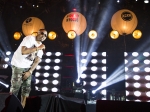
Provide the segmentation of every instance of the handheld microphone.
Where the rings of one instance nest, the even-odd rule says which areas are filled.
[[[43,54],[47,53],[45,51],[45,47],[43,50],[42,48]]]

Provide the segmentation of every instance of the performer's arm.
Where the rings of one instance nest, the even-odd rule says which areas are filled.
[[[30,54],[38,50],[38,48],[37,47],[29,48],[25,47],[27,46],[22,46],[22,50],[21,48],[22,52],[22,55]]]
[[[24,73],[23,80],[26,80],[31,74],[32,76],[32,73],[40,62],[41,59],[37,56],[34,61],[31,67],[28,71]]]
[[[45,45],[43,44],[42,44],[38,47],[28,48],[26,46],[22,46],[21,53],[22,51],[22,55],[30,54],[36,51],[40,50],[45,49]]]

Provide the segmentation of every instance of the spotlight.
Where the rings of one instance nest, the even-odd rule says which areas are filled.
[[[78,79],[74,82],[73,83],[73,88],[75,91],[73,92],[78,93],[83,93],[83,89],[82,91],[83,87],[83,82],[81,78],[79,79]]]
[[[85,74],[81,74],[81,78],[84,79],[88,76]]]
[[[81,56],[87,56],[87,52],[83,52],[82,51]]]
[[[36,68],[36,70],[42,69],[41,68],[41,66],[39,64]]]
[[[60,82],[58,80],[54,80],[51,82],[55,85],[56,85]]]
[[[59,70],[61,68],[58,66],[54,66],[54,70]]]
[[[92,100],[96,100],[97,98],[97,92],[93,90],[92,91],[91,89],[90,94]]]
[[[58,92],[58,88],[55,87],[50,90],[53,92]]]
[[[2,85],[6,87],[7,89],[9,86],[9,85],[5,83],[1,78],[0,81],[0,85]]]
[[[89,96],[89,100],[95,100],[104,98],[104,95],[100,93],[100,91],[93,90],[89,90],[88,92]]]
[[[149,3],[149,0],[144,0],[144,3]]]
[[[56,52],[55,55],[57,56],[61,56],[61,53],[60,52]]]
[[[44,77],[49,77],[50,75],[50,74],[46,72],[46,73],[43,74]]]
[[[19,5],[20,9],[24,9],[26,7],[26,3],[24,1],[20,1]]]
[[[48,84],[49,82],[46,78],[44,81],[43,79],[43,84]]]
[[[73,8],[73,11],[76,12],[78,10],[75,8]]]
[[[83,84],[84,84],[82,79],[80,79],[82,78],[78,79],[74,82],[73,83],[73,87],[74,97],[77,98],[84,99],[85,97],[84,98],[84,93]]]
[[[39,77],[40,75],[39,71],[38,73],[37,71],[35,74],[35,77]]]
[[[47,56],[51,56],[53,54],[51,52],[47,52],[46,55]]]
[[[74,84],[75,84],[75,87],[80,88],[84,87],[83,86],[83,81],[81,79],[77,79]]]
[[[20,5],[20,8],[22,8],[22,5]]]
[[[4,60],[6,61],[4,62],[8,62],[9,60],[9,58],[7,56]]]
[[[8,64],[3,64],[3,68],[6,69],[8,68]]]
[[[60,63],[60,59],[55,59],[54,62],[56,63]]]
[[[59,74],[58,73],[54,73],[53,76],[55,78],[59,77]]]
[[[50,68],[51,67],[47,65],[43,68],[46,70],[49,70]]]
[[[121,0],[117,0],[118,4],[120,1]]]
[[[11,53],[10,51],[7,51],[6,54],[7,55],[9,56]]]
[[[43,87],[42,90],[43,91],[48,91],[48,88],[47,87]]]

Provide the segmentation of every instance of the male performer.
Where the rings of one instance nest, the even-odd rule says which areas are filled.
[[[15,52],[13,56],[11,61],[12,69],[11,85],[10,90],[10,94],[13,94],[17,96],[20,89],[21,87],[21,103],[24,109],[26,102],[26,98],[28,97],[31,90],[31,77],[32,73],[35,69],[39,63],[43,55],[43,51],[45,50],[45,45],[41,43],[46,39],[47,35],[47,31],[45,29],[41,29],[37,32],[37,36],[33,36],[31,35],[24,37],[23,41],[21,43]]]

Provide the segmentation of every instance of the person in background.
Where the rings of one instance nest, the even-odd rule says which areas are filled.
[[[15,51],[11,61],[12,69],[11,84],[10,91],[10,95],[14,94],[14,95],[18,96],[18,93],[21,88],[21,103],[24,109],[26,103],[26,99],[29,95],[31,90],[31,79],[32,73],[40,62],[43,55],[44,54],[45,46],[45,45],[41,43],[47,38],[47,32],[45,29],[41,29],[37,32],[37,36],[30,35],[26,36],[20,44],[16,51]]]

